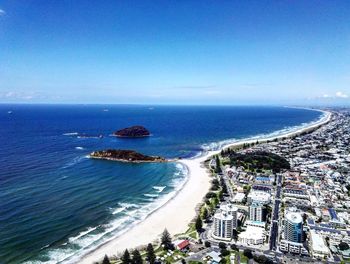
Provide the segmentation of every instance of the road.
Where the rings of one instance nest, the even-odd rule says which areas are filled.
[[[230,197],[230,199],[233,199],[235,195],[234,194],[232,187],[229,181],[229,178],[224,171],[224,167],[222,167],[222,169],[223,173],[219,175],[221,176],[219,177],[222,177],[226,186],[227,191]]]
[[[276,244],[278,236],[278,228],[279,214],[281,199],[282,178],[282,175],[278,175],[277,186],[276,190],[276,194],[274,202],[273,214],[272,217],[272,223],[270,233],[270,240],[269,249],[272,250],[276,250],[277,248]]]

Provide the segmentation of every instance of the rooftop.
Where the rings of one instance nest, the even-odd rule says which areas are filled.
[[[286,214],[286,219],[291,222],[295,224],[303,223],[302,222],[303,220],[301,214],[299,213],[294,212],[290,212]]]

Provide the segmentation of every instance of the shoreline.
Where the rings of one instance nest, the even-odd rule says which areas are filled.
[[[148,216],[141,222],[126,232],[93,250],[74,263],[83,263],[90,264],[97,261],[102,260],[105,254],[112,256],[120,254],[127,248],[134,248],[151,243],[158,239],[165,228],[167,228],[171,235],[183,233],[188,229],[188,224],[193,220],[196,215],[195,209],[198,204],[202,202],[211,185],[211,176],[203,162],[207,160],[212,156],[220,153],[222,149],[242,146],[243,144],[256,142],[263,143],[277,139],[281,139],[294,137],[304,133],[308,133],[324,125],[330,121],[332,116],[331,112],[315,109],[309,109],[325,113],[319,120],[316,121],[278,135],[267,135],[260,138],[253,137],[240,140],[236,142],[225,144],[218,150],[205,152],[201,156],[190,159],[179,160],[178,162],[187,167],[188,173],[188,178],[181,189],[177,193],[177,194],[166,203]]]

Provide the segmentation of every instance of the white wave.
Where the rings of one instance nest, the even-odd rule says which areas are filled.
[[[155,189],[158,193],[160,193],[167,187],[165,186],[154,186],[151,188]]]
[[[119,207],[114,209],[111,210],[113,210],[112,214],[114,215],[122,212],[127,209],[134,208],[139,208],[139,206],[135,204],[123,203],[118,203]]]
[[[258,140],[256,141],[268,139],[276,137],[282,137],[290,133],[295,132],[311,125],[317,124],[324,120],[328,115],[328,113],[324,112],[323,113],[317,120],[314,120],[309,122],[305,122],[298,125],[292,126],[288,126],[279,130],[269,133],[262,133],[257,135],[244,138],[234,138],[220,141],[216,142],[212,142],[204,144],[201,145],[201,148],[205,151],[203,152],[215,151],[219,150],[226,146],[239,142],[244,141],[253,141]],[[311,110],[318,111],[320,110],[314,109]],[[204,153],[201,154],[204,155]],[[312,109],[307,109],[310,110]]]
[[[82,147],[75,147],[75,149],[80,150],[84,150],[84,148]]]
[[[78,132],[68,132],[70,133],[65,133],[62,135],[67,136],[75,136],[79,134]]]
[[[114,209],[111,208],[112,211],[113,209],[112,213],[114,215],[122,212],[127,208],[124,207],[122,207],[120,208]]]
[[[143,195],[147,197],[155,198],[159,196],[159,194],[150,194],[147,193]]]
[[[77,236],[69,238],[69,242],[71,243],[82,237],[91,232],[97,229],[98,227],[98,226],[96,227],[88,228],[86,231],[80,232]]]
[[[176,166],[178,174],[180,171],[180,176],[173,179],[169,186],[174,186],[174,190],[162,196],[159,195],[149,203],[144,205],[141,208],[139,205],[126,203],[119,203],[120,208],[133,208],[133,210],[128,210],[124,216],[118,218],[103,226],[103,232],[99,233],[87,233],[83,235],[79,234],[80,237],[74,240],[70,239],[72,245],[78,246],[79,249],[74,251],[70,250],[55,249],[49,250],[48,255],[52,263],[60,262],[61,263],[77,263],[81,257],[92,251],[97,247],[115,238],[120,236],[136,225],[143,221],[149,216],[176,196],[177,194],[183,187],[187,181],[187,167],[181,164]]]
[[[169,186],[174,188],[172,191],[163,195],[157,194],[150,194],[153,196],[158,195],[148,203],[142,206],[130,203],[118,203],[119,208],[114,209],[117,210],[125,209],[125,214],[119,216],[104,226],[90,228],[78,234],[77,236],[69,238],[67,243],[62,244],[57,248],[45,248],[41,254],[50,260],[36,263],[60,263],[64,264],[71,263],[77,263],[81,257],[92,251],[97,247],[115,238],[120,236],[136,225],[140,223],[150,215],[163,206],[177,195],[187,181],[187,167],[182,164],[176,164],[176,177],[174,177]],[[164,186],[154,186],[157,187],[166,187]]]

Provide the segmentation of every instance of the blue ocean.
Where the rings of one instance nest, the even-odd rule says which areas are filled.
[[[323,113],[314,110],[280,107],[179,106],[105,105],[0,105],[0,165],[0,263],[69,263],[109,240],[116,237],[147,217],[152,212],[167,202],[183,185],[187,176],[186,168],[176,163],[146,164],[131,164],[100,160],[93,160],[86,157],[90,152],[109,148],[130,149],[146,154],[163,156],[169,158],[179,157],[190,158],[199,155],[204,151],[218,148],[224,144],[245,138],[281,133],[319,119]],[[151,138],[123,139],[110,136],[114,131],[132,125],[144,125],[152,134]]]

